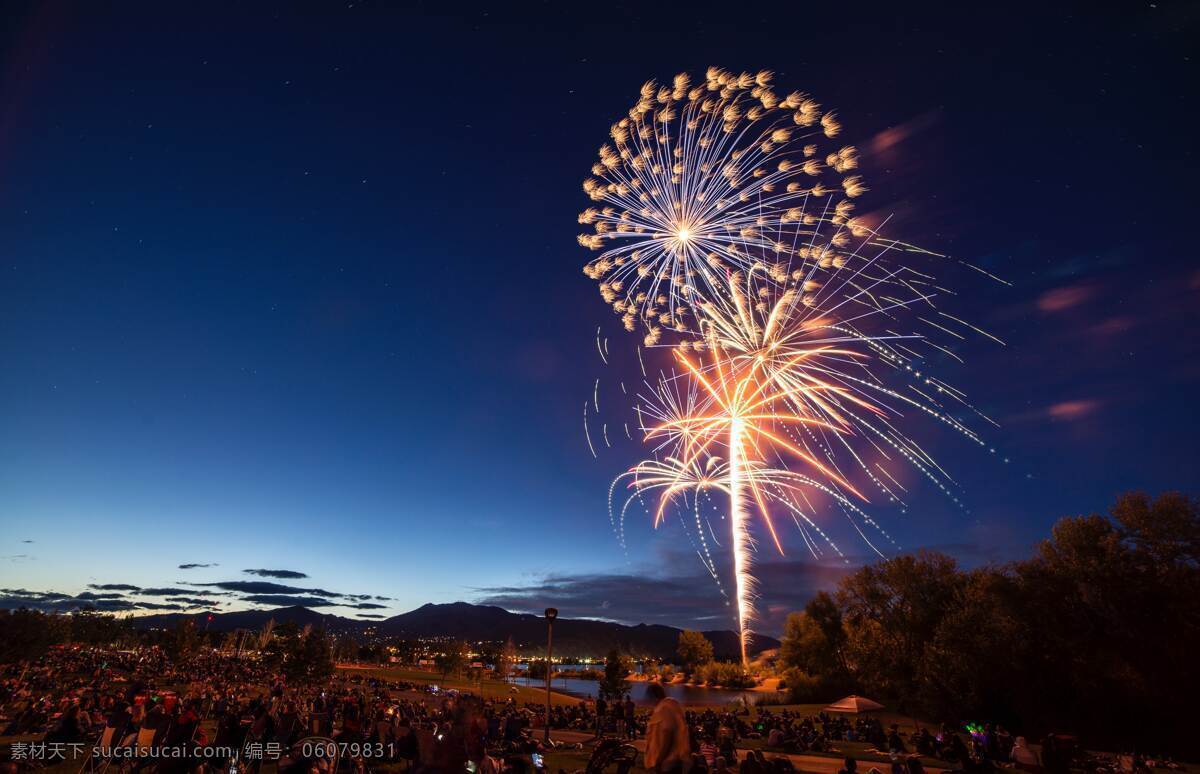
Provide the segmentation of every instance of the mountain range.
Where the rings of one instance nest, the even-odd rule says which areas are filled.
[[[417,639],[447,637],[472,642],[512,640],[519,649],[536,651],[544,648],[547,634],[545,618],[533,614],[512,612],[498,607],[457,602],[442,604],[427,604],[408,612],[377,621],[365,621],[321,613],[299,606],[210,614],[161,614],[134,618],[134,625],[139,628],[171,628],[184,619],[194,619],[199,627],[212,631],[258,630],[271,618],[278,624],[288,622],[304,625],[322,626],[332,633]],[[601,620],[558,618],[553,626],[554,653],[566,657],[602,657],[613,647],[636,657],[672,658],[676,651],[680,629],[668,626],[640,624],[633,626]],[[729,629],[702,632],[713,645],[717,659],[734,659],[738,653],[738,635]],[[754,653],[780,646],[777,639],[756,634],[749,649]]]

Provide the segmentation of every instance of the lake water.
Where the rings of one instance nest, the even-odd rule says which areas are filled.
[[[671,684],[663,686],[667,695],[684,705],[727,704],[746,702],[753,704],[770,695],[758,692]],[[552,690],[574,696],[595,698],[598,694],[598,685],[597,681],[563,677],[555,677],[552,682]],[[643,681],[629,681],[628,685],[630,694],[636,704],[647,705],[652,703],[648,696],[648,683]],[[533,680],[523,677],[512,678],[515,684],[536,688],[545,686],[544,680]]]

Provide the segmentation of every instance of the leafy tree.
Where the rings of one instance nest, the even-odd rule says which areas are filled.
[[[475,659],[486,665],[490,664],[498,666],[501,654],[501,647],[493,643],[484,643],[479,645]]]
[[[697,667],[713,661],[713,647],[711,642],[698,631],[685,630],[680,632],[678,640],[677,654],[684,668],[685,673],[690,675],[696,671]]]
[[[1029,635],[1020,615],[1017,586],[1012,574],[1001,568],[984,568],[966,573],[956,591],[953,603],[945,609],[932,638],[926,643],[917,667],[918,689],[910,698],[930,717],[951,721],[967,716],[982,716],[1011,726],[1019,721],[1010,699],[1012,688],[1012,666],[1021,661]]]
[[[334,650],[337,660],[342,661],[354,661],[358,659],[360,655],[360,648],[358,643],[352,636],[343,636],[337,639]]]
[[[1142,557],[1142,562],[1157,570],[1172,572],[1194,570],[1200,565],[1200,501],[1177,492],[1166,492],[1153,500],[1143,492],[1131,492],[1120,496],[1110,511],[1110,515],[1122,540]]]
[[[268,668],[274,671],[281,671],[286,673],[286,666],[290,656],[295,652],[300,638],[300,631],[295,622],[287,621],[275,627],[273,620],[268,622],[271,626],[271,633],[269,637],[260,637],[259,642],[265,640],[266,644],[260,649],[261,657]]]
[[[132,628],[128,619],[118,619],[113,615],[99,612],[91,608],[84,608],[70,614],[67,618],[68,625],[67,630],[69,641],[91,645],[109,645],[132,639]]]
[[[400,639],[402,640],[392,640],[389,644],[390,648],[394,649],[394,653],[400,662],[411,663],[417,660],[424,652],[423,644],[417,641]]]
[[[446,644],[440,653],[435,656],[435,664],[444,677],[460,673],[466,664],[467,654],[467,646],[465,642],[459,641],[453,641]]]
[[[285,667],[285,674],[291,681],[308,682],[317,682],[327,679],[334,671],[333,655],[328,636],[323,630],[307,628],[305,632],[290,643],[290,651]]]
[[[360,645],[358,649],[358,658],[363,661],[375,663],[381,663],[387,660],[387,652],[384,647],[378,644],[372,645]]]
[[[1200,666],[1194,654],[1200,638],[1200,501],[1174,492],[1151,498],[1141,492],[1120,496],[1108,513],[1061,519],[1030,560],[963,572],[950,557],[935,553],[904,556],[866,567],[843,580],[834,596],[820,596],[788,621],[780,656],[784,679],[795,700],[816,699],[829,673],[842,673],[861,690],[933,719],[957,722],[966,717],[987,718],[1036,737],[1050,730],[1071,729],[1102,745],[1178,750],[1190,733],[1186,703],[1200,692]],[[715,664],[704,671],[708,681],[725,679]]]
[[[798,668],[786,668],[782,673],[779,688],[787,692],[789,703],[813,703],[828,700],[829,696],[824,683],[820,678],[809,674]]]
[[[830,680],[844,681],[849,672],[845,659],[846,635],[841,613],[834,599],[828,593],[821,591],[810,601],[803,612],[790,614],[786,622],[779,657],[780,666],[785,669],[798,669],[810,675],[820,675]]]
[[[629,662],[614,648],[607,655],[603,676],[598,683],[598,689],[601,697],[610,700],[621,699],[628,691],[626,679],[630,672]]]
[[[282,672],[290,682],[316,682],[328,678],[334,671],[334,653],[328,636],[324,630],[307,625],[302,630],[293,622],[286,622],[273,627],[270,638],[261,654],[262,659],[271,669]]]
[[[836,595],[845,621],[848,656],[860,681],[889,697],[905,702],[915,695],[921,677],[920,668],[925,644],[933,639],[943,615],[954,603],[963,578],[953,558],[937,552],[922,552],[917,555],[902,556],[865,567],[843,579]]]
[[[39,611],[22,608],[15,610],[0,610],[0,663],[11,663],[36,659],[46,653],[51,645],[63,642],[67,631],[61,616],[51,616]]]
[[[1189,735],[1184,716],[1175,701],[1200,692],[1200,673],[1195,656],[1200,629],[1200,502],[1173,491],[1153,498],[1137,491],[1120,496],[1107,514],[1061,519],[1033,558],[1013,567],[1020,592],[1018,613],[1025,625],[1020,667],[1023,678],[1011,697],[1016,711],[1047,726],[1057,721],[1045,697],[1068,697],[1076,707],[1074,722],[1111,739],[1168,746]]]
[[[816,623],[808,616],[807,612],[795,612],[788,615],[785,623],[778,660],[779,666],[784,669],[796,668],[808,673],[821,671],[828,666],[826,656],[828,649],[824,634]]]
[[[181,619],[174,630],[166,639],[163,644],[164,651],[173,661],[178,662],[184,661],[196,653],[201,647],[202,639],[196,628],[194,620],[189,617]]]

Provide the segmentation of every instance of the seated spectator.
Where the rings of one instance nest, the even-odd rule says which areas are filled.
[[[1040,767],[1040,762],[1037,755],[1030,749],[1024,736],[1016,736],[1010,755],[1012,761],[1017,767],[1027,771],[1037,771]]]
[[[711,737],[706,736],[700,744],[699,749],[700,754],[704,759],[707,766],[710,770],[715,768],[718,755],[718,748]]]

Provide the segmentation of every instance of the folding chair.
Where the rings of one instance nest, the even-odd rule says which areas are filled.
[[[140,755],[154,746],[155,739],[158,729],[142,727],[139,731],[135,742],[135,746]]]
[[[87,754],[78,774],[96,774],[106,771],[111,762],[111,757],[106,755],[98,760],[94,755],[94,751],[96,747],[108,750],[113,746],[113,739],[116,731],[114,727],[106,726],[95,745],[87,750]]]

